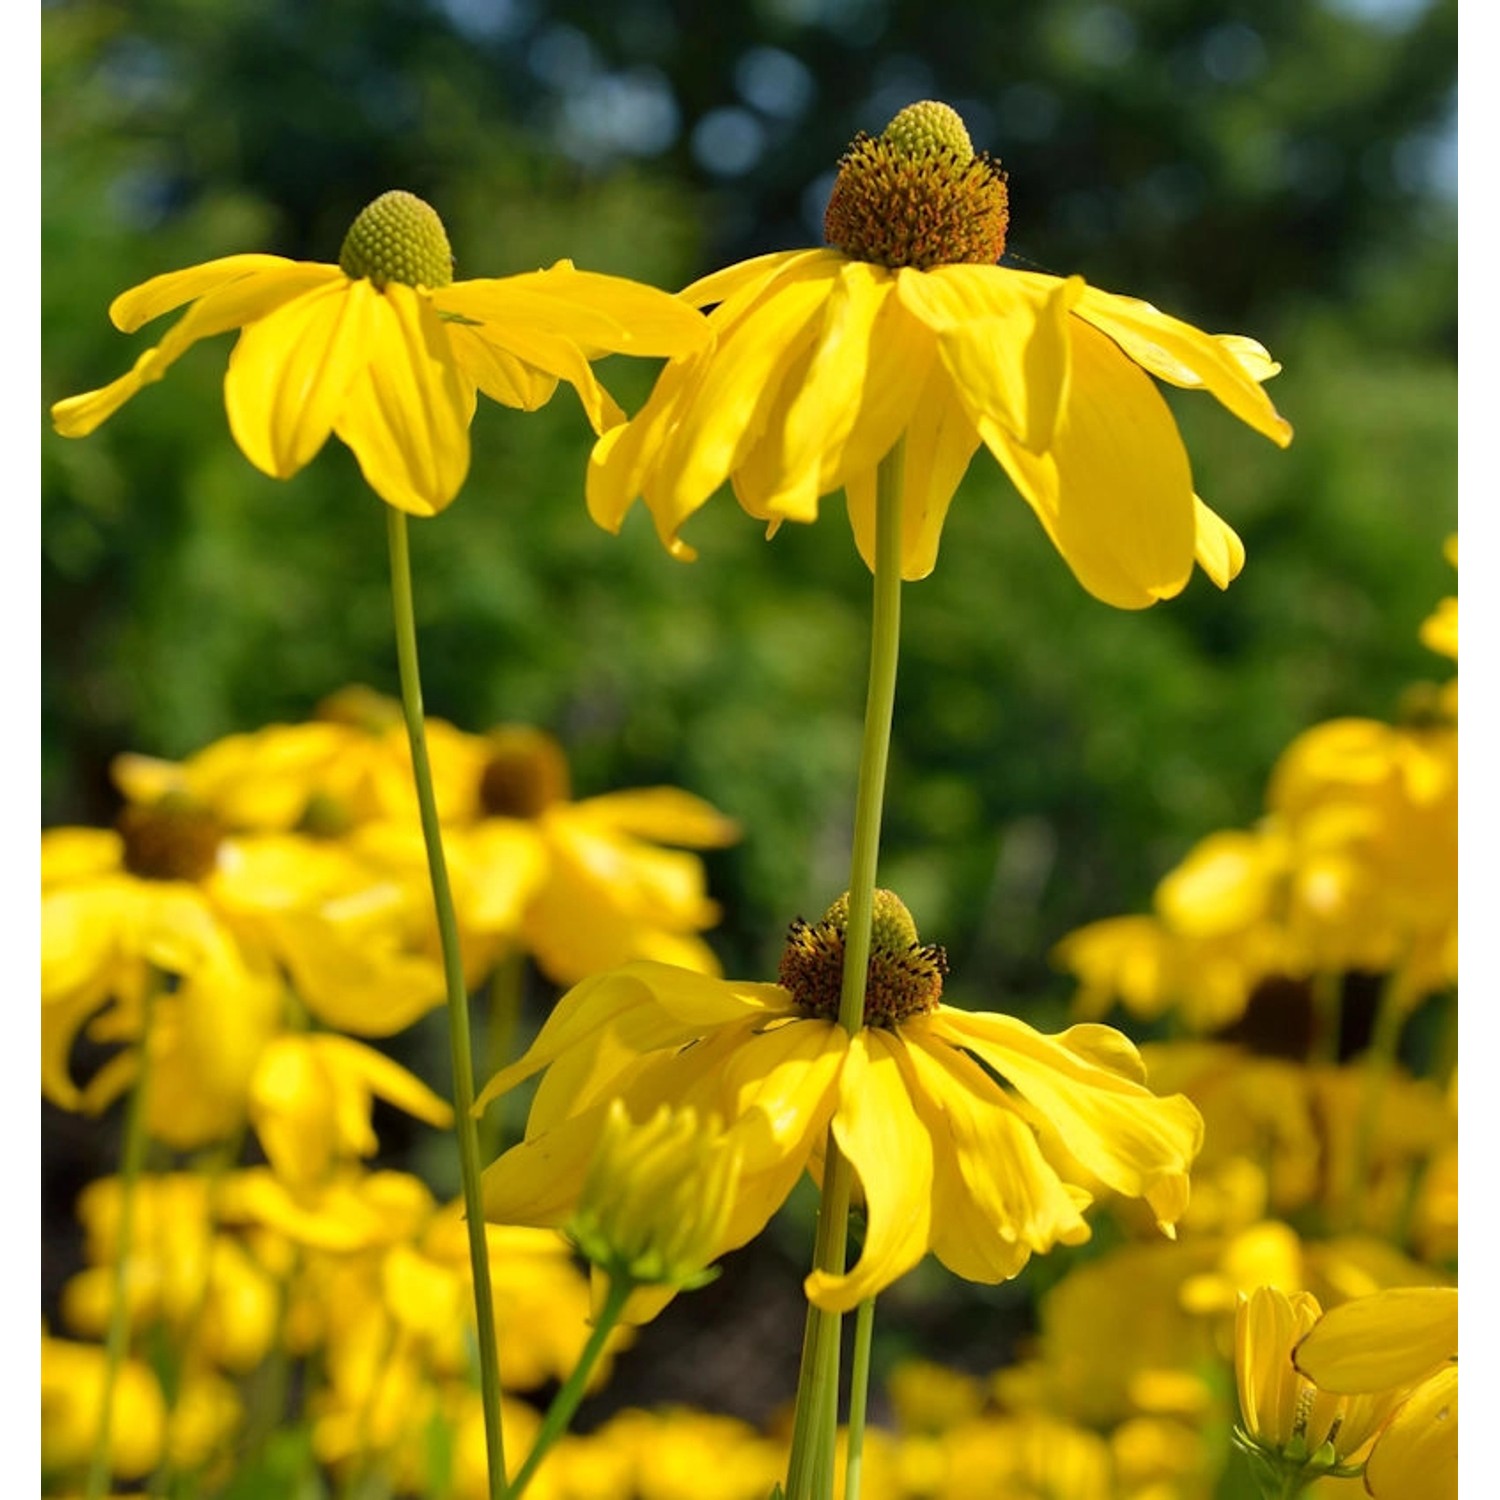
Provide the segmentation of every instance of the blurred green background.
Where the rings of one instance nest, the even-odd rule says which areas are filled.
[[[1206,328],[1254,335],[1285,364],[1270,393],[1298,433],[1284,454],[1199,397],[1173,392],[1201,492],[1244,536],[1250,560],[1227,595],[1198,576],[1182,597],[1143,614],[1117,613],[1084,594],[983,451],[954,502],[936,573],[909,589],[882,874],[950,953],[957,1001],[1056,1021],[1067,987],[1047,964],[1049,946],[1080,922],[1144,906],[1159,875],[1206,831],[1254,819],[1274,757],[1301,728],[1336,714],[1391,715],[1411,679],[1447,675],[1417,641],[1417,624],[1454,581],[1440,548],[1456,524],[1455,0],[724,0],[128,0],[73,0],[43,8],[43,400],[98,386],[126,368],[153,332],[125,340],[105,318],[113,295],[157,272],[247,249],[331,262],[357,209],[391,186],[419,192],[445,216],[462,277],[526,271],[560,258],[672,288],[733,259],[814,242],[839,152],[914,98],[945,98],[1009,172],[1013,219],[1007,260],[1143,297]],[[726,920],[714,940],[729,973],[769,976],[789,917],[817,914],[845,885],[870,589],[836,498],[818,525],[765,539],[725,494],[688,527],[701,561],[672,562],[638,509],[617,539],[592,527],[581,499],[589,429],[568,390],[535,416],[480,405],[470,481],[449,513],[413,528],[428,710],[474,730],[504,719],[545,725],[567,744],[579,794],[664,781],[686,786],[744,821],[744,844],[709,859]],[[109,820],[116,806],[106,768],[124,748],[178,757],[227,732],[306,716],[317,699],[350,680],[395,690],[382,509],[337,441],[291,483],[260,477],[232,445],[220,397],[227,339],[195,351],[86,442],[43,434],[44,822]],[[652,371],[613,360],[601,372],[629,410],[643,399]]]

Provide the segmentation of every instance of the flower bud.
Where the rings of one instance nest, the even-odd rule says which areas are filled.
[[[692,1107],[675,1110],[663,1104],[645,1124],[634,1124],[620,1099],[613,1100],[568,1232],[582,1254],[612,1278],[624,1278],[633,1283],[688,1289],[706,1284],[717,1272],[704,1267],[719,1252],[735,1199],[741,1164],[740,1149],[713,1115],[702,1121]]]

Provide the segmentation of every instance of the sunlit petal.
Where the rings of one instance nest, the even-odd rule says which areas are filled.
[[[475,404],[474,390],[455,366],[441,321],[426,299],[411,289],[392,282],[374,301],[375,324],[370,337],[370,358],[365,376],[353,383],[334,429],[354,452],[367,482],[391,505],[417,515],[437,514],[453,500],[466,477],[469,463],[469,424]]]
[[[848,1311],[890,1284],[920,1261],[929,1246],[932,1205],[933,1141],[913,1104],[898,1061],[901,1043],[879,1029],[865,1029],[851,1039],[839,1086],[839,1104],[831,1126],[838,1145],[855,1169],[864,1193],[868,1228],[858,1262],[842,1276],[816,1269],[804,1281],[808,1301],[827,1311]]]

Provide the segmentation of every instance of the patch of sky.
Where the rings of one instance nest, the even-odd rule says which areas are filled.
[[[499,41],[514,37],[533,20],[534,6],[526,0],[432,0],[433,8],[448,18],[456,31],[473,40],[483,42]]]
[[[654,68],[643,68],[591,77],[582,87],[565,95],[558,132],[559,145],[572,157],[591,165],[622,155],[647,157],[661,154],[675,142],[680,130],[680,111],[667,78]]]
[[[1381,30],[1397,32],[1407,29],[1431,8],[1432,0],[1320,0],[1325,10],[1361,21]]]
[[[734,83],[742,98],[762,113],[774,119],[795,120],[805,113],[815,97],[816,85],[811,70],[797,57],[782,49],[769,46],[755,46],[743,53],[734,64]]]
[[[761,159],[767,144],[766,130],[760,119],[751,111],[739,106],[712,109],[698,120],[692,131],[690,145],[693,156],[704,169],[717,176],[728,177],[740,176],[752,169]]]

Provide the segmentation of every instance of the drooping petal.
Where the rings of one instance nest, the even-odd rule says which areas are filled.
[[[1160,312],[1149,303],[1088,287],[1075,312],[1106,334],[1137,364],[1159,378],[1185,388],[1204,387],[1241,420],[1284,448],[1292,439],[1292,427],[1279,415],[1259,384],[1274,372],[1269,356],[1253,341],[1207,334],[1189,324]]]
[[[609,429],[599,437],[592,451],[586,478],[586,503],[591,518],[606,531],[617,534],[630,507],[641,493],[659,450],[678,419],[679,403],[697,378],[702,363],[691,356],[672,361],[661,374],[645,406],[630,422]],[[652,513],[662,542],[676,556],[689,559],[696,554],[677,539],[669,524]]]
[[[1377,1441],[1365,1467],[1365,1486],[1374,1500],[1458,1500],[1458,1370],[1454,1365],[1425,1380],[1400,1406]]]
[[[1194,500],[1195,535],[1195,561],[1216,586],[1223,590],[1237,577],[1243,567],[1246,555],[1243,542],[1230,526],[1195,495]]]
[[[1056,547],[1086,590],[1119,608],[1142,608],[1180,592],[1191,574],[1196,548],[1194,495],[1187,457],[1171,413],[1150,380],[1104,336],[1074,317],[1072,339],[1073,364],[1066,407],[1051,448],[1043,455],[1033,454],[987,417],[976,421],[982,437],[1035,512]]]
[[[730,475],[759,435],[767,412],[774,406],[787,373],[816,333],[826,300],[837,285],[837,266],[818,262],[810,273],[787,274],[727,336],[714,327],[722,342],[709,354],[699,355],[695,384],[678,399],[675,426],[669,431],[645,486],[645,498],[661,531],[672,536]]]
[[[981,439],[956,396],[946,368],[936,363],[929,369],[906,430],[903,469],[901,575],[908,582],[928,576],[935,565],[942,529],[950,502]],[[869,471],[849,477],[846,483],[850,521],[860,555],[874,571],[877,472]]]
[[[223,257],[191,267],[158,275],[116,297],[109,307],[109,317],[116,328],[125,333],[132,333],[148,322],[187,303],[201,299],[230,283],[257,272],[294,270],[300,264],[275,255],[251,253]],[[316,266],[316,270],[324,274],[338,270],[335,266]]]
[[[791,999],[779,986],[736,984],[651,962],[641,961],[583,980],[560,999],[525,1055],[495,1075],[479,1096],[476,1107],[481,1107],[574,1048],[590,1044],[606,1031],[614,1031],[636,1054],[657,1048],[681,1045],[718,1027],[759,1013],[768,1016],[790,1013]]]
[[[903,1044],[880,1029],[867,1028],[851,1039],[839,1084],[839,1104],[831,1125],[838,1144],[857,1172],[866,1205],[867,1229],[859,1261],[842,1276],[815,1269],[804,1281],[808,1301],[827,1311],[848,1311],[886,1287],[920,1261],[930,1244],[933,1185],[933,1141],[912,1100],[898,1057]]]
[[[648,357],[674,357],[703,346],[709,335],[702,316],[685,299],[626,278],[575,269],[571,261],[562,260],[546,270],[495,279],[478,279],[456,283],[433,294],[434,304],[442,311],[453,312],[486,325],[483,334],[506,346],[514,333],[530,332],[565,339],[591,356],[603,352],[622,352]]]
[[[792,273],[821,263],[842,264],[846,258],[840,252],[823,248],[773,252],[736,263],[697,280],[678,293],[681,299],[696,307],[706,307],[739,299],[743,304],[753,300],[783,273]]]
[[[475,406],[474,388],[457,367],[442,323],[428,300],[413,289],[392,282],[374,301],[375,315],[367,373],[353,384],[333,430],[354,452],[366,481],[387,503],[413,514],[430,516],[444,509],[456,495],[467,474],[469,462],[469,425]]]
[[[201,296],[165,335],[160,344],[140,354],[131,370],[105,387],[54,403],[51,414],[57,431],[66,437],[85,437],[146,385],[161,379],[171,364],[198,340],[251,324],[317,286],[345,279],[337,267],[265,258],[274,263],[264,270],[239,274]]]
[[[550,402],[559,382],[558,376],[533,367],[505,348],[482,336],[482,330],[466,323],[454,321],[446,324],[445,329],[458,365],[482,393],[501,404],[525,411],[536,411]]]
[[[1165,1226],[1171,1209],[1180,1204],[1189,1167],[1202,1142],[1203,1122],[1196,1108],[1184,1095],[1160,1097],[1112,1066],[1113,1052],[1100,1053],[1096,1044],[1100,1027],[1074,1028],[1081,1033],[1070,1046],[1071,1032],[1048,1038],[1012,1017],[940,1007],[927,1021],[933,1034],[973,1053],[1021,1093],[1055,1129],[1068,1151],[1090,1172],[1115,1190],[1150,1201]]]
[[[1351,1300],[1329,1310],[1295,1351],[1295,1364],[1319,1386],[1340,1393],[1359,1393],[1410,1384],[1427,1376],[1456,1356],[1458,1348],[1458,1291],[1451,1287],[1397,1287]]]
[[[1079,1197],[1064,1184],[1043,1156],[1033,1132],[1001,1090],[971,1059],[934,1035],[921,1018],[902,1024],[901,1033],[908,1043],[906,1058],[915,1080],[914,1097],[942,1115],[942,1130],[952,1148],[938,1151],[940,1159],[956,1162],[969,1201],[978,1209],[978,1220],[1003,1242],[1018,1242],[1044,1253],[1058,1243],[1077,1244],[1088,1238],[1090,1232],[1081,1214]]]
[[[986,416],[1032,453],[1043,453],[1051,446],[1068,391],[1071,361],[1070,312],[1085,290],[1082,278],[1018,277],[994,266],[952,265],[923,272],[907,269],[900,273],[900,294],[906,306],[938,335],[938,347],[957,394],[974,420]]]
[[[492,335],[488,327],[463,329],[473,341],[489,343],[498,351],[507,351],[533,369],[568,382],[577,392],[587,417],[597,435],[625,421],[623,411],[596,378],[584,350],[569,338],[523,324],[497,329]]]
[[[825,472],[837,472],[845,443],[859,412],[867,382],[872,331],[885,300],[895,293],[895,280],[888,271],[858,261],[841,266],[832,290],[827,297],[806,370],[787,382],[787,399],[767,416],[766,429],[757,442],[757,449],[769,445],[775,449],[776,482],[770,494],[761,499],[759,514],[802,521],[815,520]]]
[[[350,388],[368,365],[380,295],[368,281],[346,279],[314,288],[246,329],[233,349],[225,381],[225,399],[231,430],[243,452],[257,468],[275,478],[289,478],[319,452],[345,405]]]

